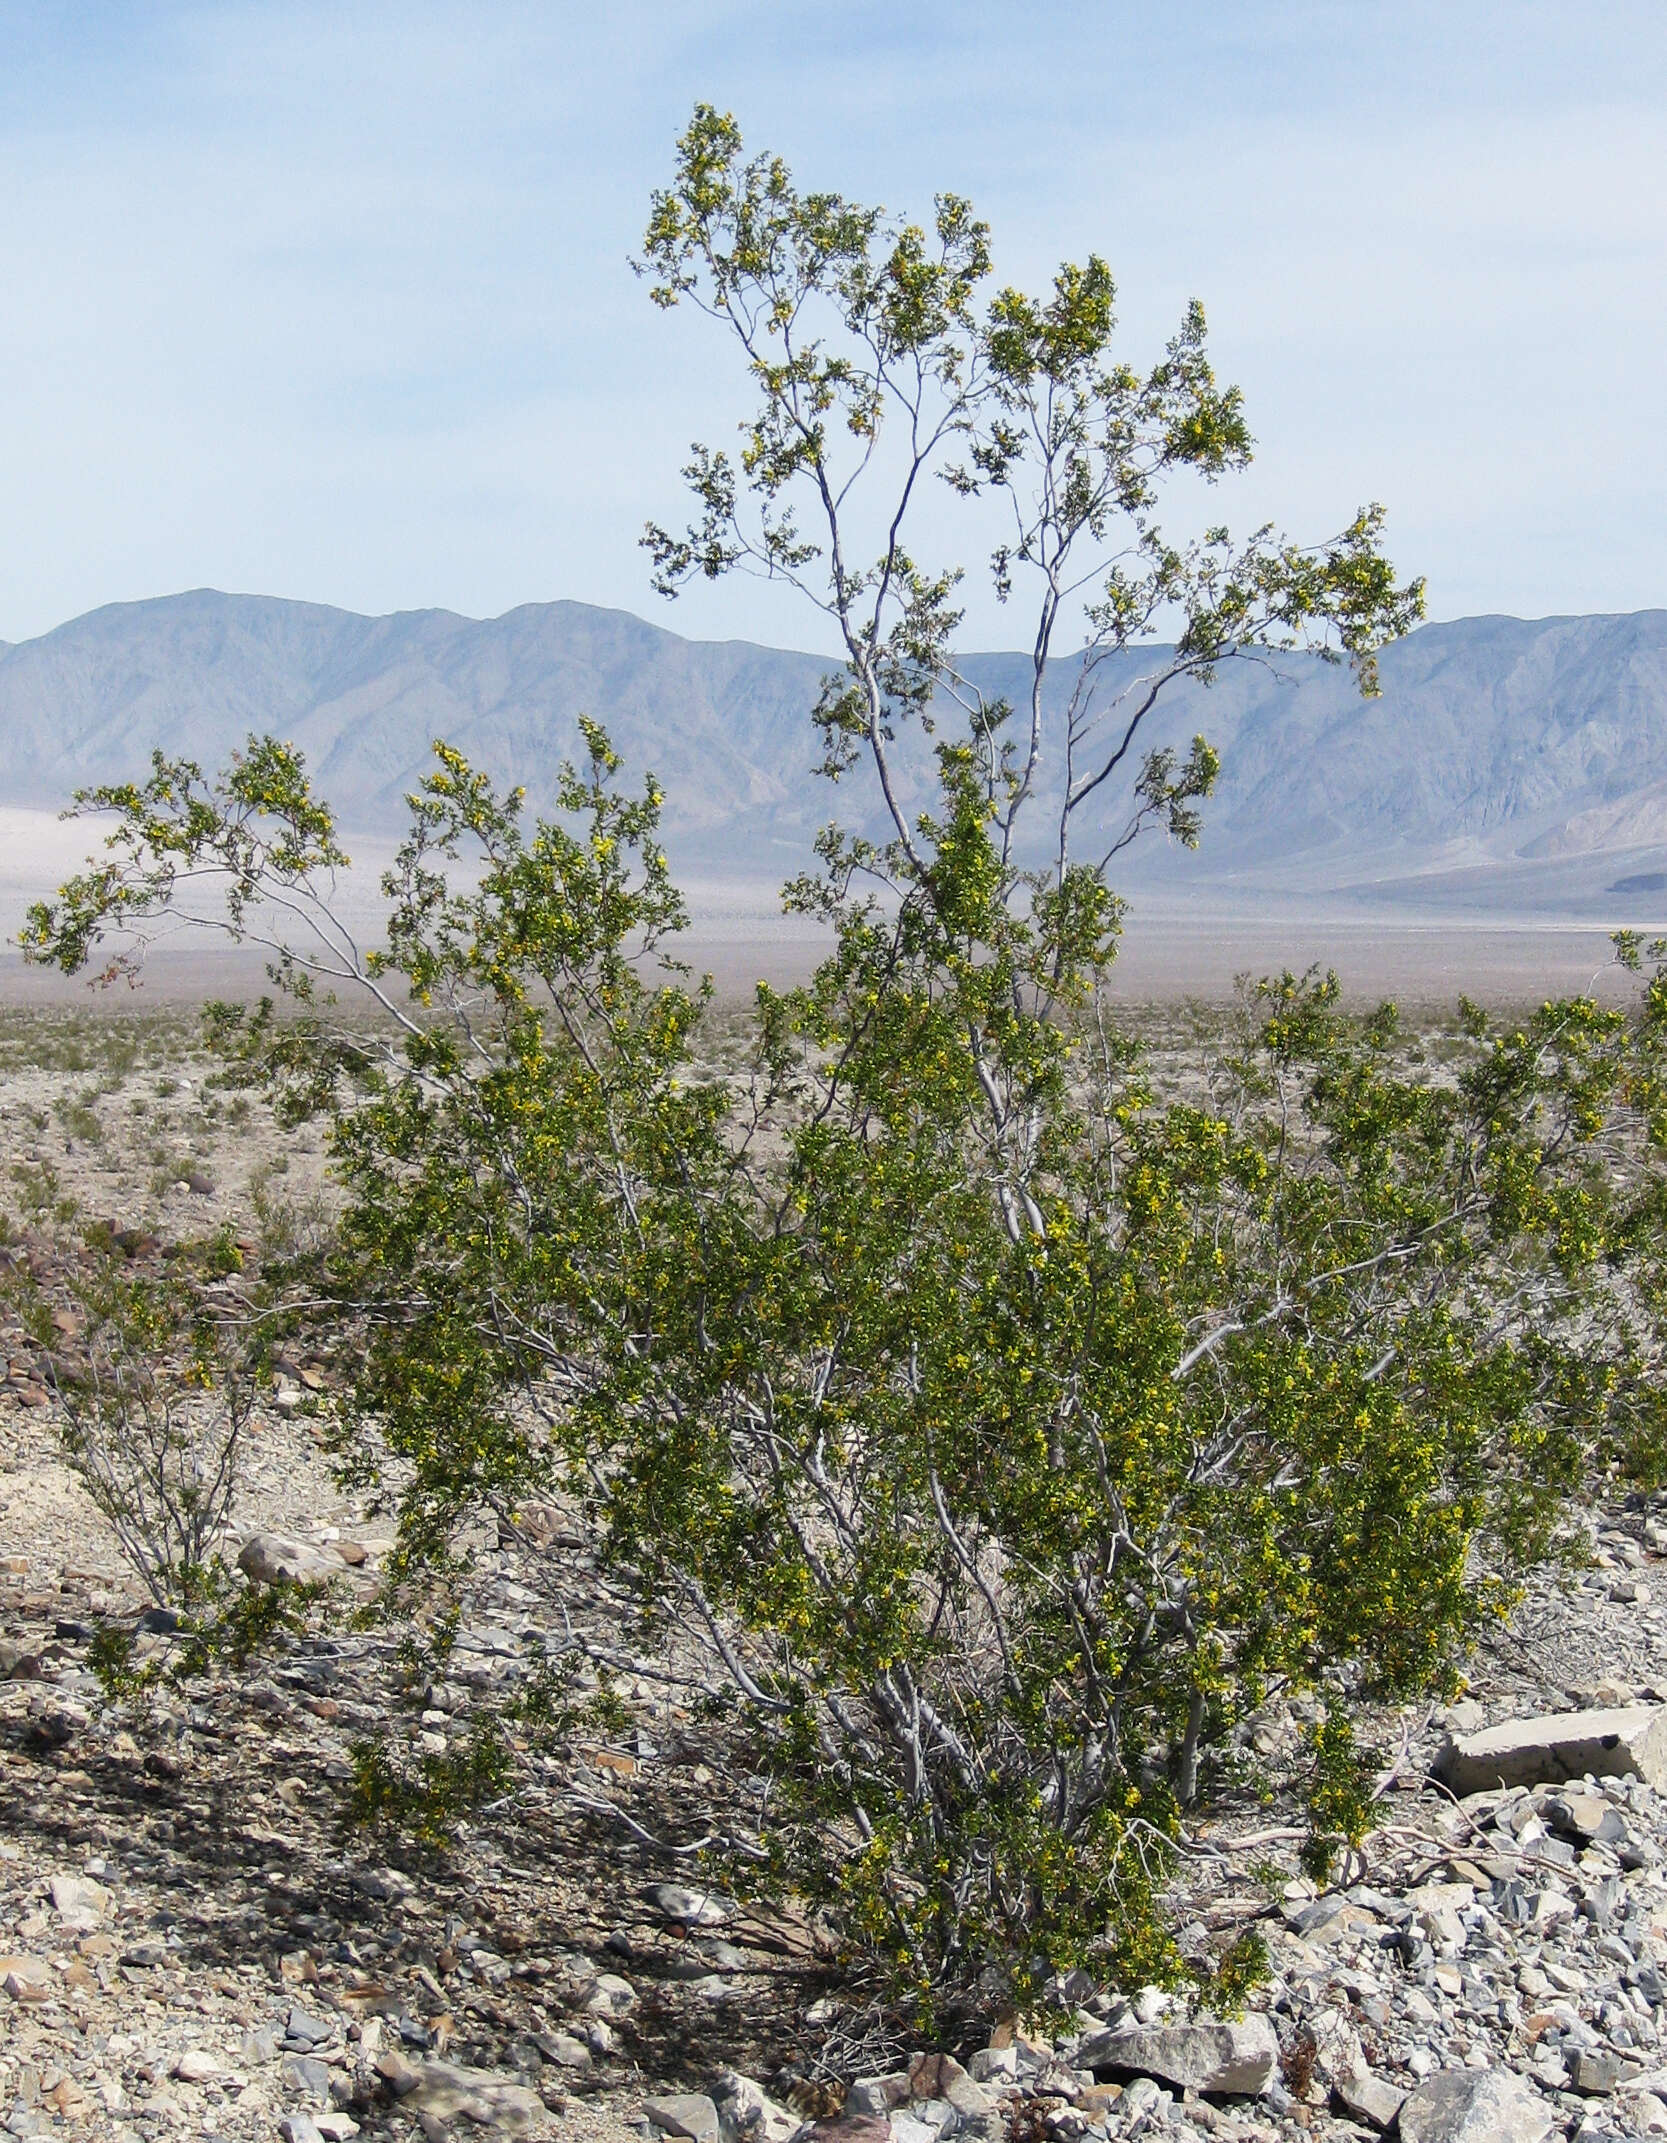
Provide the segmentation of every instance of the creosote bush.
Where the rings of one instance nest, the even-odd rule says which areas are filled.
[[[105,1261],[76,1287],[77,1310],[68,1338],[54,1332],[48,1360],[64,1456],[113,1532],[123,1558],[159,1607],[197,1608],[223,1593],[225,1576],[220,1551],[231,1504],[238,1489],[255,1379],[245,1337],[228,1319],[207,1314],[201,1294],[178,1278],[159,1281],[127,1276]]]
[[[33,956],[79,968],[108,932],[187,913],[269,943],[296,1012],[219,1013],[220,1046],[292,1114],[323,1113],[343,1209],[328,1293],[358,1352],[343,1458],[399,1461],[404,1570],[443,1574],[462,1521],[548,1495],[578,1504],[612,1574],[657,1613],[768,1788],[757,1825],[726,1840],[734,1880],[809,1901],[893,1996],[924,2016],[1027,2000],[1071,1967],[1236,1997],[1260,1963],[1254,1944],[1183,1958],[1159,1904],[1176,1837],[1233,1780],[1249,1715],[1276,1693],[1319,1698],[1307,1759],[1316,1870],[1370,1821],[1359,1707],[1441,1687],[1594,1468],[1659,1447],[1667,990],[1657,963],[1627,1012],[1571,999],[1497,1033],[1477,1014],[1439,1077],[1409,1066],[1393,1010],[1349,1016],[1330,977],[1274,977],[1250,991],[1198,1094],[1157,1093],[1103,993],[1122,921],[1109,864],[1143,824],[1195,841],[1216,763],[1207,743],[1131,756],[1162,690],[1270,648],[1346,656],[1370,691],[1374,650],[1420,611],[1379,554],[1376,508],[1316,553],[1271,536],[1172,544],[1154,518],[1169,473],[1227,474],[1249,456],[1239,397],[1213,380],[1198,311],[1144,374],[1112,356],[1112,287],[1102,263],[1063,269],[1045,301],[987,286],[988,233],[947,196],[928,232],[795,186],[777,159],[744,160],[733,122],[699,110],[654,209],[642,263],[663,306],[694,301],[737,338],[758,401],[737,460],[696,450],[693,528],[649,537],[662,585],[746,566],[794,581],[835,622],[847,657],[817,711],[830,773],[870,772],[880,835],[829,831],[788,902],[830,924],[834,948],[801,989],[758,992],[741,1062],[718,1078],[698,1053],[711,997],[669,959],[684,913],[659,842],[659,787],[629,792],[608,738],[590,722],[546,821],[441,745],[392,873],[386,942],[366,958],[329,915],[337,833],[293,750],[259,739],[218,778],[158,758],[148,780],[83,800],[119,816],[108,857],[32,917]],[[932,479],[1010,516],[992,562],[998,594],[1037,593],[1033,686],[1021,708],[984,702],[954,666],[956,570],[917,564],[902,541],[919,489]],[[382,1028],[353,1042],[316,1001],[347,984],[377,1002]],[[1086,648],[1056,658],[1052,638],[1087,582]],[[361,1787],[385,1813],[400,1783],[369,1765]],[[899,800],[926,767],[930,809]],[[1127,661],[1166,619],[1175,641]]]

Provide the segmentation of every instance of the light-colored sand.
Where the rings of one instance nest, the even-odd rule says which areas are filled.
[[[1178,894],[1171,888],[1133,896],[1113,991],[1126,1001],[1165,1003],[1226,997],[1240,975],[1334,967],[1352,995],[1449,1004],[1462,992],[1493,1002],[1533,1001],[1586,988],[1621,994],[1631,985],[1615,971],[1607,931],[1599,921],[1479,909],[1471,914],[1363,907],[1346,899],[1241,897],[1200,877],[1195,895]],[[760,978],[781,987],[807,975],[826,936],[801,919],[782,916],[776,883],[759,875],[720,876],[709,869],[685,881],[692,926],[675,950],[697,973],[710,972],[724,997],[744,996]],[[0,806],[0,1004],[85,1004],[88,984],[24,966],[14,942],[30,902],[46,896],[97,844],[95,825],[60,822],[47,813]],[[183,1003],[258,993],[266,985],[261,955],[182,930],[150,950],[140,991],[119,987],[102,998],[112,1011],[127,1002]],[[376,882],[391,852],[388,842],[353,841],[356,869],[342,882],[342,911],[361,938],[373,943],[382,906]]]

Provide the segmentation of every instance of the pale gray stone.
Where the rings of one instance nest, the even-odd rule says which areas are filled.
[[[1652,2091],[1628,2089],[1623,2105],[1629,2120],[1641,2134],[1667,2134],[1667,2102]]]
[[[493,2073],[439,2061],[423,2062],[416,2083],[402,2095],[401,2106],[415,2113],[424,2126],[449,2123],[459,2118],[512,2135],[519,2135],[544,2116],[542,2101],[534,2091]]]
[[[1401,2143],[1540,2143],[1560,2121],[1556,2109],[1517,2076],[1499,2068],[1476,2069],[1441,2070],[1428,2077],[1401,2105],[1398,2126]]]
[[[255,1582],[270,1585],[283,1581],[298,1583],[324,1582],[344,1575],[345,1567],[340,1558],[275,1533],[261,1532],[253,1535],[244,1543],[237,1558],[237,1567]]]
[[[1332,2096],[1336,2109],[1351,2119],[1384,2133],[1391,2128],[1401,2110],[1406,2094],[1386,2081],[1364,2070],[1338,2077],[1333,2083]]]
[[[720,2072],[710,2092],[717,2109],[723,2143],[789,2143],[802,2124],[797,2116],[771,2099],[754,2079],[732,2070]]]
[[[846,2114],[869,2116],[884,2116],[907,2101],[910,2095],[909,2076],[905,2071],[888,2076],[860,2078],[853,2083],[846,2096],[845,2109]]]
[[[306,2056],[291,2055],[285,2058],[282,2072],[285,2089],[305,2098],[315,2105],[329,2104],[330,2071],[324,2063]]]
[[[1586,2096],[1607,2096],[1613,2094],[1629,2074],[1637,2071],[1619,2055],[1607,2049],[1577,2048],[1569,2056],[1567,2067],[1572,2087]]]
[[[1577,1781],[1589,1776],[1636,1775],[1653,1786],[1667,1785],[1667,1707],[1641,1705],[1615,1710],[1569,1712],[1510,1722],[1469,1735],[1450,1736],[1436,1760],[1435,1772],[1459,1798],[1493,1788]]]
[[[1277,2067],[1279,2049],[1273,2029],[1266,2016],[1255,2012],[1233,2023],[1202,2018],[1186,2023],[1123,2028],[1093,2035],[1082,2043],[1076,2057],[1079,2065],[1096,2071],[1111,2070],[1154,2077],[1177,2088],[1233,2095],[1256,2095],[1266,2088]]]
[[[81,1932],[90,1932],[99,1926],[109,1906],[111,1893],[103,1885],[87,1877],[55,1876],[50,1881],[50,1896],[55,1911],[68,1928]]]
[[[557,2030],[552,2032],[538,2031],[531,2034],[533,2043],[544,2058],[555,2065],[576,2069],[586,2069],[591,2065],[592,2057],[589,2047],[581,2040],[569,2032]]]
[[[667,1922],[694,1927],[715,1927],[727,1924],[733,1917],[733,1907],[725,1900],[711,1892],[671,1883],[656,1883],[644,1893],[648,1903]]]
[[[720,2143],[720,2126],[717,2108],[711,2096],[699,2093],[680,2093],[647,2099],[642,2106],[642,2114],[660,2133],[692,2143]]]
[[[629,1981],[616,1974],[604,1972],[596,1976],[584,2005],[587,2011],[597,2016],[622,2015],[635,2005],[638,1999],[636,1991]]]
[[[1541,1808],[1545,1820],[1567,1837],[1586,1842],[1615,1843],[1627,1837],[1627,1825],[1619,1810],[1602,1794],[1591,1790],[1572,1789],[1564,1794],[1546,1797]]]

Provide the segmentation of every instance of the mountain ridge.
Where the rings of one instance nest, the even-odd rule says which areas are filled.
[[[327,605],[205,589],[101,607],[34,639],[0,644],[0,798],[15,804],[60,804],[72,787],[132,777],[156,748],[215,766],[252,731],[276,730],[298,744],[346,827],[387,829],[440,735],[500,780],[525,782],[535,804],[547,800],[559,760],[576,750],[581,710],[608,726],[633,776],[651,767],[664,785],[673,848],[770,870],[838,807],[862,820],[865,807],[856,781],[835,796],[808,778],[818,745],[807,715],[832,659],[744,640],[692,641],[630,612],[566,601],[522,605],[488,621],[433,607],[372,617]],[[1302,657],[1225,664],[1213,687],[1182,687],[1151,727],[1151,742],[1181,742],[1201,728],[1222,751],[1222,782],[1207,814],[1206,871],[1333,881],[1464,867],[1602,871],[1605,858],[1667,860],[1667,609],[1522,620],[1499,614],[1423,626],[1381,656],[1382,697],[1362,703],[1347,670]],[[994,650],[963,657],[962,670],[988,695],[1019,694],[1029,674],[1026,656]],[[1106,666],[1109,688],[1125,688],[1161,650],[1145,647]],[[905,753],[901,778],[915,805],[928,797],[927,764]],[[1075,663],[1063,657],[1050,674],[1050,693],[1064,692]],[[1166,870],[1161,844],[1150,844],[1141,869]]]

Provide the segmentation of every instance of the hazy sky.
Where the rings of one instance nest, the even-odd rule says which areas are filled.
[[[691,632],[814,644],[815,624],[775,594],[745,583],[662,606],[636,542],[646,516],[673,517],[688,440],[723,437],[740,407],[725,350],[693,314],[658,315],[625,264],[694,100],[733,108],[752,145],[779,147],[801,177],[903,210],[953,187],[992,221],[1003,276],[1038,281],[1061,255],[1102,250],[1118,275],[1128,354],[1149,358],[1193,293],[1206,302],[1220,370],[1242,382],[1260,451],[1255,472],[1223,494],[1220,515],[1323,537],[1368,497],[1386,501],[1396,562],[1429,575],[1433,615],[1635,608],[1667,604],[1667,9],[1661,1],[1089,0],[1084,4],[605,0],[607,4],[166,5],[0,1],[0,638],[24,638],[98,604],[207,584],[381,610],[439,604],[479,616],[558,596],[622,605]],[[1001,643],[1003,619],[978,598],[968,638]]]

